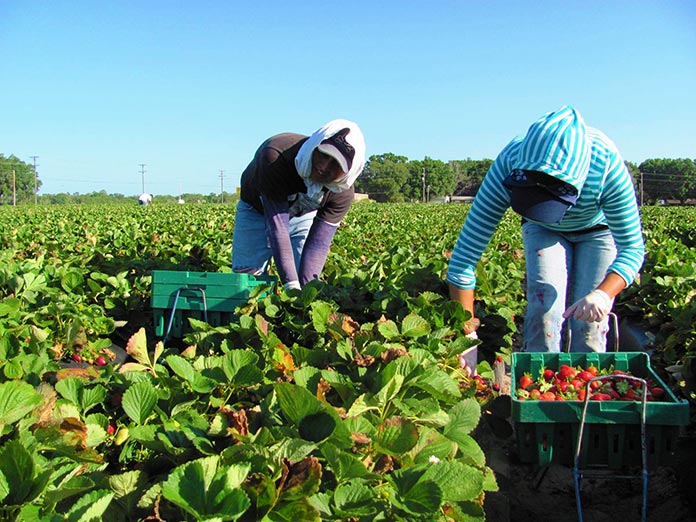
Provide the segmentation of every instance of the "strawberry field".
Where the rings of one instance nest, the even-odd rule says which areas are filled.
[[[483,425],[507,437],[505,401],[492,384],[494,361],[508,361],[517,344],[524,311],[524,261],[517,217],[507,214],[479,267],[477,314],[481,319],[478,381],[461,371],[457,355],[477,343],[460,334],[469,315],[448,299],[444,279],[448,258],[468,209],[466,205],[359,204],[354,205],[336,236],[321,281],[312,282],[300,292],[279,292],[267,284],[258,287],[229,324],[214,326],[193,319],[185,338],[163,341],[155,335],[151,305],[152,270],[229,271],[235,208],[224,205],[1,207],[0,312],[0,519],[41,521],[70,520],[411,521],[470,521],[486,519],[486,497],[500,488],[478,436]],[[696,405],[696,209],[643,207],[647,254],[640,280],[621,295],[614,311],[643,334],[654,367],[676,396]]]

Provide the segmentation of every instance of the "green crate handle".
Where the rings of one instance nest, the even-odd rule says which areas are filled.
[[[207,305],[206,298],[205,289],[200,287],[181,287],[176,291],[170,317],[166,331],[162,342],[165,343],[168,339],[171,330],[179,296],[182,291],[196,291],[200,292],[203,304],[204,321],[208,323],[207,312]]]

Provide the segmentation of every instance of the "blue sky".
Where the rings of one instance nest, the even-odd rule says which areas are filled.
[[[135,196],[144,189],[154,194],[234,192],[240,174],[261,142],[273,134],[289,131],[309,134],[334,117],[355,120],[364,131],[369,155],[391,152],[413,159],[428,157],[441,160],[494,158],[501,148],[539,116],[564,104],[575,105],[589,125],[599,128],[613,139],[627,160],[637,163],[649,158],[696,158],[696,2],[692,0],[476,1],[234,1],[0,0],[0,153],[30,162],[36,155],[42,194],[101,191]]]

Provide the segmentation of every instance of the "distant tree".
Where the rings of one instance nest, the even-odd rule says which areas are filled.
[[[443,196],[452,194],[455,187],[455,183],[454,174],[449,165],[439,160],[435,160],[426,156],[423,161],[415,160],[408,163],[410,174],[406,197],[415,200],[422,200],[424,190],[428,199],[434,197]]]
[[[640,183],[640,170],[638,166],[634,163],[629,161],[625,161],[625,166],[629,171],[633,180],[634,187],[638,187]]]
[[[0,204],[7,205],[26,203],[34,201],[35,177],[35,171],[33,165],[24,162],[12,154],[6,158],[0,153]],[[36,178],[36,189],[40,188],[41,182]]]
[[[410,175],[408,164],[408,158],[390,153],[379,155],[374,155],[369,158],[361,175],[355,182],[356,192],[367,193],[371,199],[382,202],[402,202],[406,200],[406,196],[404,192],[404,187],[408,182]]]
[[[696,164],[692,159],[684,158],[680,159],[648,159],[641,163],[639,168],[643,185],[643,199],[652,202],[660,199],[675,199],[683,203],[690,197],[695,197],[696,189]]]
[[[476,194],[485,176],[493,162],[491,159],[475,160],[468,158],[465,160],[454,160],[449,162],[449,166],[453,173],[455,182],[454,194],[472,196]]]

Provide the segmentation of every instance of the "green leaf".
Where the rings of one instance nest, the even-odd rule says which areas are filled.
[[[153,385],[147,381],[141,381],[130,386],[123,395],[122,400],[122,407],[126,414],[137,424],[144,424],[147,419],[154,409],[157,402],[157,394]]]
[[[16,506],[31,502],[37,498],[45,489],[50,478],[50,471],[39,473],[40,466],[34,458],[18,440],[11,440],[0,448],[0,472],[4,477],[9,488],[3,503],[10,506]]]
[[[333,432],[336,426],[336,421],[329,413],[321,411],[306,416],[301,420],[298,427],[300,436],[304,439],[314,442],[319,442],[329,437]]]
[[[196,373],[192,365],[182,357],[177,355],[172,355],[165,358],[166,362],[175,373],[190,384],[193,383]]]
[[[400,493],[402,494],[393,499],[393,503],[402,509],[412,514],[421,516],[436,513],[439,509],[443,501],[442,491],[436,482],[429,480],[421,480],[408,490]]]
[[[4,474],[1,470],[0,472],[0,502],[3,502],[5,498],[6,498],[10,491],[9,485],[6,478]]]
[[[78,476],[70,479],[66,483],[55,489],[52,489],[46,492],[44,503],[49,506],[54,506],[59,502],[63,500],[90,490],[94,488],[94,482],[86,476]]]
[[[84,414],[94,407],[103,403],[107,395],[107,391],[105,387],[99,384],[92,387],[83,389],[82,392],[80,405]]]
[[[461,397],[461,393],[459,389],[457,381],[443,371],[436,367],[428,367],[414,382],[413,384],[426,391],[434,397],[442,401],[450,402]]]
[[[23,418],[35,408],[43,403],[43,397],[30,385],[22,381],[9,381],[0,384],[0,435],[5,425],[13,423]]]
[[[124,497],[139,490],[140,485],[144,480],[144,476],[141,471],[133,470],[135,471],[130,471],[117,475],[111,475],[109,478],[109,486],[115,493],[117,498]]]
[[[391,417],[384,422],[378,429],[377,442],[380,448],[390,455],[400,455],[409,451],[417,444],[419,435],[417,427],[414,423],[407,419],[399,417]]]
[[[72,378],[63,379],[57,382],[55,386],[56,391],[67,400],[77,406],[81,406],[81,393],[84,387],[84,382],[82,379],[71,377]]]
[[[421,337],[429,334],[431,329],[430,326],[426,320],[417,314],[411,313],[403,319],[401,326],[402,335],[405,337],[414,338]]]
[[[174,469],[162,486],[162,493],[165,498],[200,520],[209,520],[213,518],[221,521],[234,520],[238,519],[251,505],[249,498],[239,487],[248,474],[251,466],[247,463],[234,465],[227,467],[219,467],[219,456],[210,456],[187,463]]]
[[[348,483],[340,485],[336,489],[334,495],[334,501],[338,510],[351,516],[355,516],[362,517],[371,515],[377,512],[378,506],[375,497],[376,493],[373,488],[361,482],[356,483]]]
[[[475,429],[479,422],[481,414],[480,404],[475,399],[471,398],[462,401],[453,407],[450,411],[450,422],[444,430],[444,434],[449,438],[456,441],[460,435],[468,434]]]
[[[20,310],[20,302],[19,298],[14,297],[3,299],[0,303],[0,317],[9,316],[16,313]]]
[[[399,337],[400,333],[398,327],[394,321],[390,320],[386,320],[378,323],[377,327],[379,332],[383,336],[388,340],[393,339]]]
[[[262,522],[322,522],[320,514],[308,499],[303,498],[296,501],[281,505],[273,509]]]
[[[335,311],[333,306],[326,302],[322,301],[320,301],[311,304],[311,312],[312,324],[317,332],[322,333],[327,332],[327,325],[329,322],[331,314]]]
[[[67,514],[68,520],[79,522],[92,522],[96,520],[102,520],[103,516],[110,504],[115,494],[108,490],[96,490],[88,493],[80,498],[70,509]]]
[[[443,500],[446,502],[458,502],[472,500],[477,498],[482,494],[483,490],[484,474],[482,470],[476,468],[457,461],[442,461],[438,463],[431,465],[424,474],[421,480],[430,480],[438,484],[443,494]]]
[[[237,385],[252,385],[262,382],[263,378],[263,373],[256,365],[259,359],[257,354],[248,350],[232,350],[225,355],[222,362],[222,367],[228,379],[233,383]]]
[[[279,383],[274,386],[278,398],[278,402],[285,415],[294,423],[299,426],[302,420],[309,415],[321,412],[325,408],[320,401],[306,389],[289,383]]]

